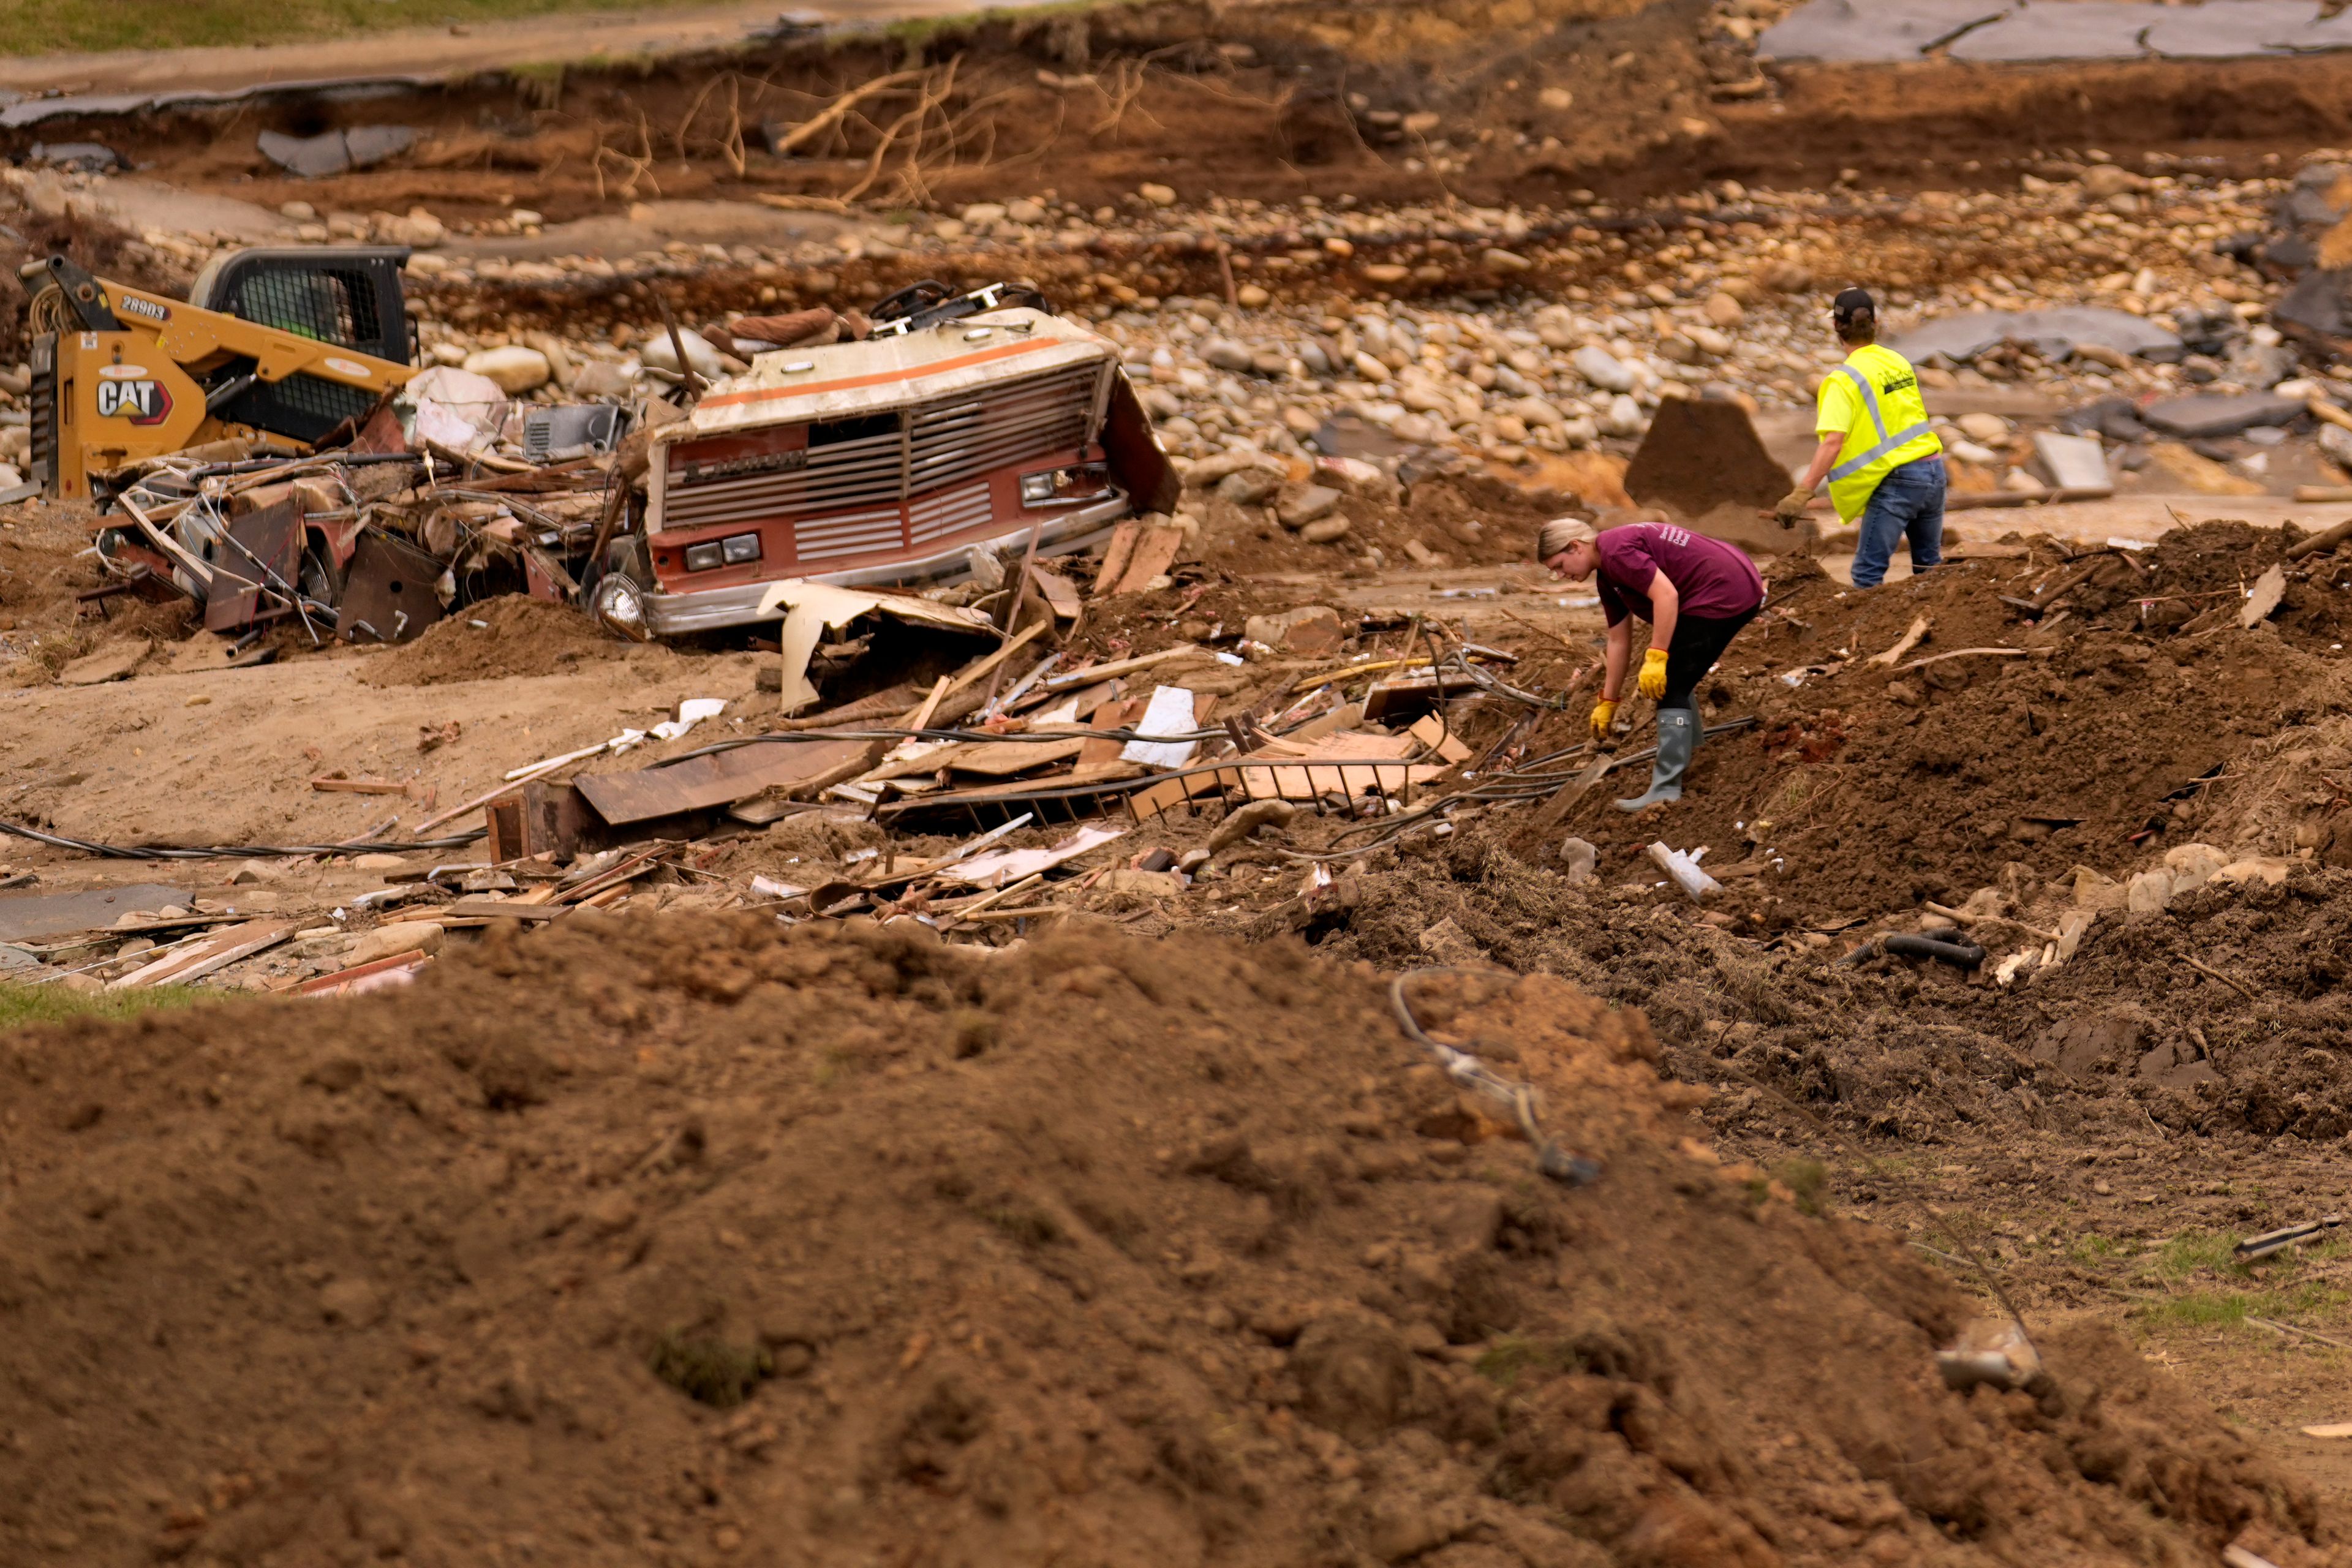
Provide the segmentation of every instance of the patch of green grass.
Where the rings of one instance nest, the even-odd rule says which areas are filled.
[[[247,0],[0,0],[0,53],[20,56],[66,51],[101,51],[287,43],[330,37],[586,12],[650,10],[667,5],[707,5],[709,0],[279,0],[263,6]]]
[[[224,994],[191,986],[165,986],[119,992],[76,992],[54,983],[33,985],[0,983],[0,1031],[83,1016],[121,1018],[160,1008],[171,1008],[222,999]]]
[[[2234,1235],[2186,1231],[2135,1253],[2126,1244],[2087,1236],[2077,1240],[2072,1251],[2079,1261],[2124,1260],[2117,1276],[2137,1297],[2132,1316],[2148,1328],[2187,1328],[2242,1325],[2250,1316],[2287,1321],[2340,1314],[2352,1295],[2328,1266],[2352,1254],[2352,1246],[2338,1238],[2286,1251],[2250,1264],[2234,1257]]]
[[[2114,1239],[2092,1233],[2085,1233],[2075,1239],[2068,1248],[2068,1256],[2078,1264],[2090,1265],[2105,1262],[2127,1255],[2128,1247]]]

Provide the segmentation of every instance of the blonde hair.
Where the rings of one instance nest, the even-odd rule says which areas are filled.
[[[1594,528],[1584,521],[1570,516],[1549,521],[1542,525],[1538,534],[1537,560],[1548,560],[1580,543],[1591,541],[1597,537]]]

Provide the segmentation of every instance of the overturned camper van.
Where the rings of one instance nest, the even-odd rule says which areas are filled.
[[[971,313],[889,324],[864,341],[761,353],[747,373],[712,386],[685,419],[654,433],[644,530],[623,541],[595,597],[599,616],[646,636],[670,637],[754,622],[772,584],[793,578],[855,587],[947,583],[969,573],[973,552],[1035,546],[1045,555],[1080,551],[1131,512],[1171,509],[1181,486],[1108,341],[1081,324],[1029,306],[994,306],[984,291]]]

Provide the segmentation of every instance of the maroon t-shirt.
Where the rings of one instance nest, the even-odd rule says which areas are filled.
[[[1649,590],[1655,575],[1662,571],[1678,593],[1681,615],[1708,618],[1729,618],[1758,607],[1764,598],[1761,576],[1747,554],[1737,547],[1668,523],[1644,522],[1606,530],[1596,536],[1601,563],[1595,578],[1608,626],[1619,625],[1629,613],[1646,621],[1654,619]]]

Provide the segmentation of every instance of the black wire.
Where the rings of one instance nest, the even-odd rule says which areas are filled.
[[[364,840],[321,846],[121,846],[87,841],[46,832],[0,818],[0,832],[47,845],[104,858],[146,861],[245,858],[251,858],[363,853],[398,853],[460,848],[486,837],[486,829],[475,829],[460,835],[433,840],[395,842]]]

